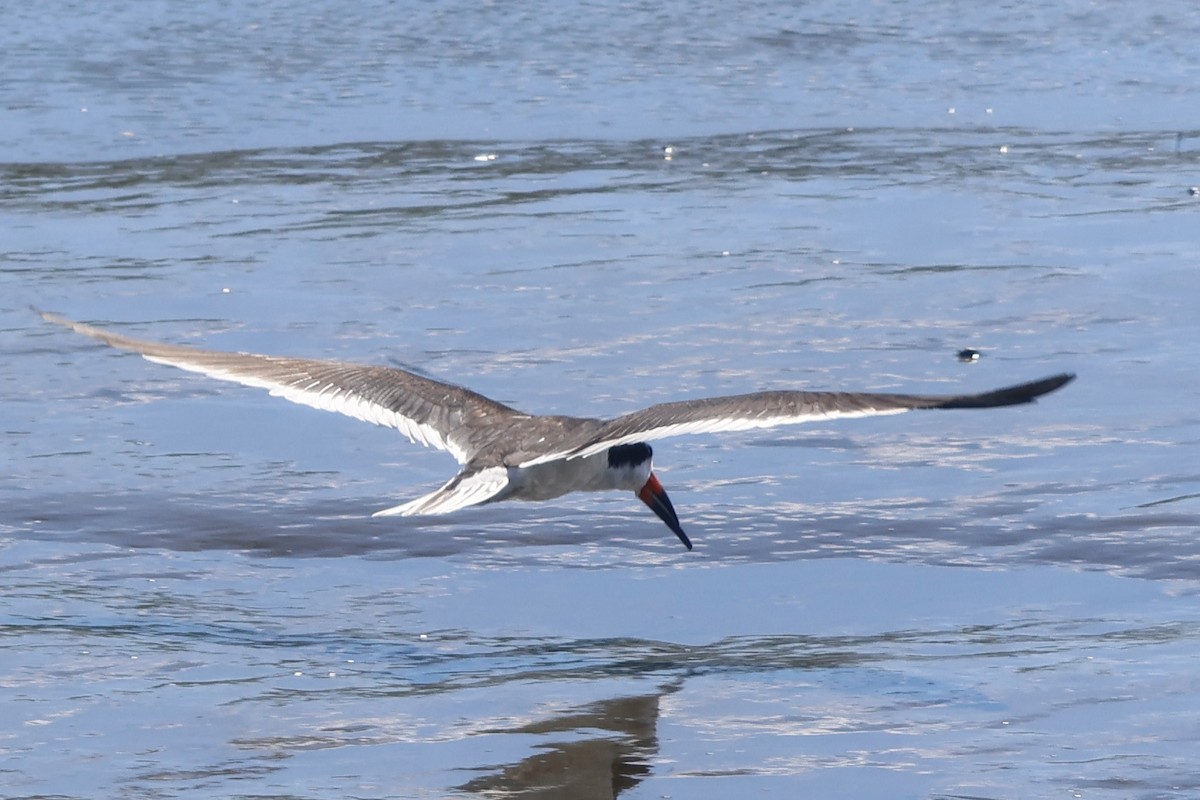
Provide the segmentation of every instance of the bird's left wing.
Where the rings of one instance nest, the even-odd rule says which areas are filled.
[[[1027,403],[1068,383],[1075,375],[1065,373],[1047,378],[978,394],[952,395],[925,395],[842,392],[773,391],[659,404],[609,421],[596,433],[586,440],[522,464],[528,466],[553,460],[586,457],[618,445],[688,434],[748,430],[837,418],[895,414],[917,409],[987,408]]]
[[[350,363],[242,353],[221,352],[136,339],[62,317],[53,313],[38,311],[44,319],[119,348],[141,354],[145,359],[220,379],[266,390],[290,401],[396,429],[417,443],[448,451],[462,464],[468,463],[478,450],[469,433],[490,423],[527,416],[515,410],[469,390],[390,367],[356,365]]]

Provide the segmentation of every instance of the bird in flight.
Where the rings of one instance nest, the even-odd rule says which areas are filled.
[[[438,381],[398,368],[278,356],[224,352],[136,339],[50,313],[37,311],[46,320],[161,364],[268,391],[287,400],[399,430],[413,442],[447,451],[462,465],[460,471],[440,488],[408,502],[376,512],[373,516],[445,514],[469,506],[508,500],[544,501],[575,491],[631,490],[658,516],[690,551],[691,543],[664,488],[652,470],[651,441],[682,434],[748,430],[837,418],[894,414],[916,409],[978,409],[1024,404],[1065,385],[1075,377],[1066,373],[978,394],[935,395],[826,391],[768,391],[657,404],[610,420],[524,413],[460,386]]]

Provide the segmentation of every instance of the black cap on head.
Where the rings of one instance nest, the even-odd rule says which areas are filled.
[[[634,443],[609,447],[608,452],[608,467],[615,468],[627,466],[631,467],[644,463],[650,460],[652,456],[652,450],[650,446],[644,443]]]

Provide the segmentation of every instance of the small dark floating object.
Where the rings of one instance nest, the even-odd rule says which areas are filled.
[[[1188,192],[1190,196],[1197,197],[1195,196],[1200,196],[1200,187],[1193,186],[1189,188]]]
[[[982,354],[977,350],[968,348],[958,351],[957,358],[962,362],[974,362],[979,360]]]

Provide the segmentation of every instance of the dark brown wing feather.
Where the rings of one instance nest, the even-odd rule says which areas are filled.
[[[42,317],[117,348],[139,353],[146,359],[220,379],[269,390],[273,394],[295,402],[401,430],[412,441],[450,451],[460,463],[468,463],[479,448],[470,434],[492,423],[529,418],[520,412],[467,389],[427,378],[397,368],[358,365],[342,362],[214,351],[148,341],[118,334],[41,311]]]
[[[845,392],[774,391],[664,403],[625,415],[605,423],[599,431],[586,439],[567,443],[562,450],[533,459],[526,464],[591,455],[616,445],[653,440],[684,434],[743,430],[801,423],[824,419],[892,414],[918,409],[989,408],[1027,403],[1070,382],[1075,375],[1063,374],[978,394],[956,395],[923,395]]]

